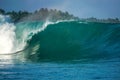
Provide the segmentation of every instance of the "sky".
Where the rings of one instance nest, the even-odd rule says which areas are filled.
[[[13,10],[17,11],[22,10],[26,10],[32,12],[36,10],[40,10],[38,9],[42,8],[56,9],[64,11],[68,11],[69,13],[79,17],[82,18],[94,17],[99,18],[120,18],[120,0],[0,0],[0,8],[1,8],[7,11],[11,11]]]

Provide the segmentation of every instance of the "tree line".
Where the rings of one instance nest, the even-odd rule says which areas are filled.
[[[0,10],[0,14],[6,15],[10,15],[12,19],[13,22],[24,21],[33,21],[33,20],[37,21],[46,20],[47,19],[55,21],[56,20],[67,20],[74,19],[78,20],[80,18],[73,16],[73,15],[68,13],[67,11],[65,12],[63,12],[59,10],[53,9],[42,8],[33,12],[23,11],[17,11],[19,12],[15,11],[11,11],[7,12],[5,10],[1,9]]]

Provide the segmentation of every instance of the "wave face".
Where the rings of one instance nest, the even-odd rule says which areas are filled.
[[[110,58],[119,57],[120,49],[120,24],[113,24],[95,23],[86,23],[77,21],[73,21],[63,22],[65,21],[54,24],[51,24],[47,26],[47,28],[43,31],[33,35],[32,37],[27,43],[29,47],[27,56],[28,59],[37,60],[72,60],[89,59],[93,59],[91,60],[97,59]],[[33,51],[37,49],[37,51],[35,52]],[[34,53],[31,53],[32,52]]]
[[[10,48],[11,49],[6,52],[0,50],[0,53],[6,53],[13,52],[13,53],[20,50],[23,50],[24,57],[28,60],[35,61],[39,61],[46,60],[50,61],[51,60],[76,60],[89,59],[94,60],[98,59],[111,58],[119,58],[120,56],[120,24],[101,23],[87,22],[73,21],[69,21],[65,20],[67,21],[48,22],[50,21],[42,22],[23,22],[15,24],[12,24],[14,26],[14,30],[13,27],[9,26],[11,23],[7,23],[9,27],[3,26],[3,25],[7,24],[2,22],[2,26],[0,26],[0,32],[5,28],[7,28],[7,29],[5,29],[6,35],[1,33],[0,34],[0,37],[3,36],[0,40],[2,39],[6,42],[8,42],[5,40],[10,40],[10,44],[12,44],[12,46],[9,46]],[[5,46],[6,44],[5,49],[7,48],[9,44],[6,43]],[[0,43],[0,48],[2,47],[2,43]],[[10,32],[7,30],[8,28],[10,30]],[[9,36],[9,38],[6,37]]]

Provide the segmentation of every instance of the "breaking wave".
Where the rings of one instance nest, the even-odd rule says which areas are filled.
[[[0,52],[1,54],[6,53],[4,54],[13,53],[22,52],[22,53],[27,60],[35,61],[50,60],[73,60],[88,59],[95,60],[93,59],[114,58],[119,58],[120,56],[120,24],[103,23],[85,22],[71,20],[67,21],[60,21],[52,22],[48,21],[44,22],[40,21],[24,22],[22,22],[14,24],[9,22],[1,18],[6,18],[4,17],[0,17]]]

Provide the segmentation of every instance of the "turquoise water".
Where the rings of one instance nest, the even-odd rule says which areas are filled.
[[[111,60],[103,60],[91,62],[76,61],[68,62],[56,62],[58,63],[50,62],[46,62],[34,63],[26,62],[11,64],[0,64],[0,80],[119,80],[120,78],[119,73],[120,75],[120,59],[113,59]],[[0,63],[2,62],[4,61],[0,61]],[[4,62],[6,62],[5,60]]]
[[[101,23],[90,23],[75,21],[71,21],[65,22],[67,21],[62,21],[62,22],[50,24],[45,29],[44,31],[41,31],[34,34],[32,36],[27,42],[27,44],[25,52],[25,58],[32,61],[56,61],[63,60],[61,61],[74,60],[78,60],[85,59],[90,61],[95,60],[110,58],[119,58],[120,54],[120,45],[119,47],[120,41],[120,24]],[[41,25],[37,23],[32,23],[37,25]],[[29,23],[26,24],[29,25]],[[21,25],[20,23],[19,25]],[[29,27],[31,27],[30,25]],[[34,51],[35,50],[37,51]]]
[[[12,23],[7,21],[5,16],[0,16],[0,70],[0,80],[120,80],[120,47],[120,24],[104,23],[86,22],[76,21],[70,20],[72,21],[59,21],[53,22],[47,21],[43,22],[39,21],[26,22]]]

